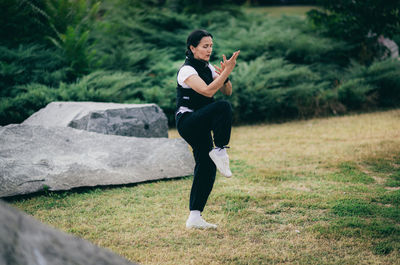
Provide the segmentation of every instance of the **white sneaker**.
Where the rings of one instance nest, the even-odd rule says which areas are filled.
[[[209,153],[209,155],[212,160],[216,166],[220,173],[226,177],[231,177],[232,175],[232,173],[229,167],[229,157],[224,148],[213,148]]]
[[[191,229],[191,228],[204,229],[216,229],[217,227],[217,225],[216,224],[212,224],[207,222],[200,216],[201,217],[193,218],[188,218],[188,220],[186,222],[186,228]]]

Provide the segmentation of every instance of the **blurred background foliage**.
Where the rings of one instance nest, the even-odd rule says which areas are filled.
[[[311,1],[179,0],[0,0],[0,114],[0,125],[19,123],[51,101],[92,101],[134,103],[156,103],[163,109],[172,126],[174,122],[176,72],[185,59],[185,44],[187,35],[195,28],[205,28],[214,35],[214,53],[211,59],[213,64],[217,64],[224,54],[228,55],[237,49],[241,50],[238,66],[232,74],[234,92],[230,100],[234,109],[235,123],[266,122],[331,115],[345,114],[351,111],[366,111],[400,106],[400,61],[382,57],[376,40],[379,35],[387,36],[400,43],[399,10],[400,4],[398,0],[384,1],[368,0],[369,8],[358,1],[345,0],[335,1],[325,0]],[[281,4],[316,4],[307,16],[289,16],[273,17],[263,12],[251,12],[256,5]],[[357,15],[360,9],[365,16]],[[374,9],[383,13],[375,15]]]

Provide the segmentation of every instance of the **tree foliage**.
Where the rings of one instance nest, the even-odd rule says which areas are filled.
[[[376,45],[376,41],[379,36],[383,35],[390,38],[400,33],[400,0],[388,0],[384,1],[376,0],[316,0],[320,8],[311,10],[307,15],[313,22],[317,26],[324,32],[330,36],[357,44],[357,50],[359,61],[370,63],[375,58],[378,51]]]
[[[43,1],[37,0],[0,0],[0,44],[12,47],[18,46],[20,44],[32,42],[42,42],[45,36],[51,34],[51,30],[48,24],[48,17],[44,10],[45,5]]]

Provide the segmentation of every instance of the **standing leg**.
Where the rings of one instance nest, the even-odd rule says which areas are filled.
[[[215,181],[216,169],[215,165],[208,154],[213,148],[213,143],[210,130],[209,130],[207,125],[201,126],[202,121],[196,113],[186,113],[178,120],[177,125],[178,131],[183,138],[192,146],[195,162],[194,177],[190,197],[190,210],[194,210],[203,211],[204,208]]]
[[[190,211],[197,210],[202,212],[205,206],[212,189],[215,181],[216,171],[216,166],[210,158],[209,153],[213,146],[212,140],[210,132],[204,132],[204,136],[199,137],[197,140],[197,145],[192,145],[194,157],[196,163],[194,171],[194,177],[190,195]]]
[[[196,145],[193,145],[193,152],[196,164],[194,171],[194,176],[190,196],[190,204],[189,202],[190,213],[186,223],[186,228],[217,228],[217,225],[206,222],[201,215],[202,210],[203,211],[214,184],[216,173],[216,167],[210,158],[208,154],[213,145],[211,135],[211,133],[205,131],[202,135],[197,138]]]

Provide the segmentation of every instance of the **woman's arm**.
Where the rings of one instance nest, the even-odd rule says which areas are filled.
[[[232,57],[228,61],[224,55],[223,58],[223,62],[224,68],[218,77],[215,78],[213,82],[208,85],[197,75],[192,75],[187,78],[184,82],[190,87],[198,93],[208,97],[212,97],[218,90],[230,85],[230,95],[232,87],[229,80],[224,86],[225,79],[226,80],[234,68],[236,64],[236,60],[240,52],[238,51],[233,53]],[[226,87],[223,90],[222,92],[226,91]],[[228,86],[227,92],[229,92],[229,88]]]
[[[223,94],[228,96],[232,95],[232,84],[230,80],[228,79],[229,80],[225,80],[224,85],[219,89],[222,93]],[[217,76],[221,74],[224,71],[225,67],[225,63],[220,61],[221,67],[214,65],[215,73],[216,71]]]
[[[221,92],[225,95],[230,96],[232,93],[232,84],[228,78],[228,81],[225,81],[223,86],[220,89]],[[221,67],[219,67],[215,65],[214,66],[216,70],[217,75],[220,75],[223,70],[224,70],[225,66],[223,62],[220,62]]]
[[[223,85],[220,89],[221,92],[225,95],[230,96],[232,93],[232,83],[229,81]]]

